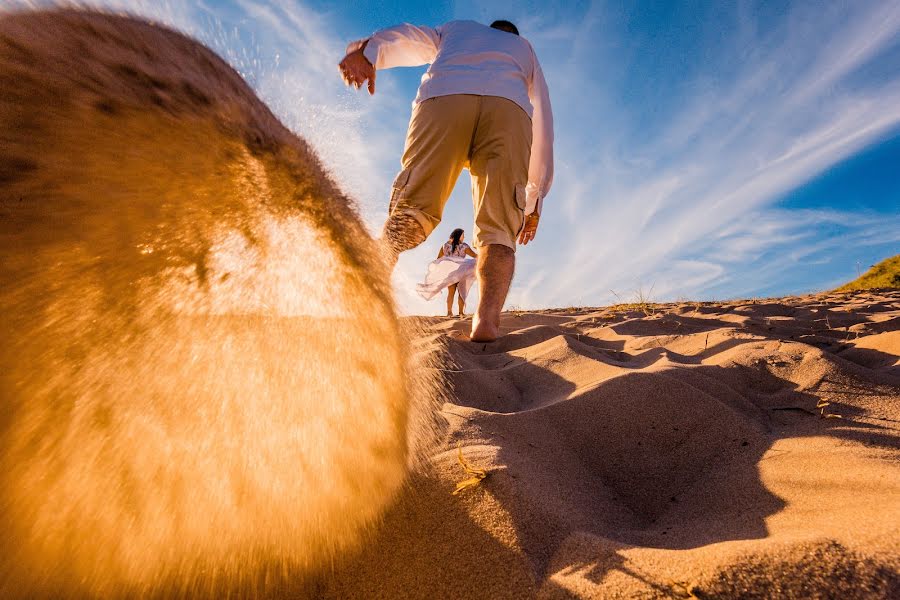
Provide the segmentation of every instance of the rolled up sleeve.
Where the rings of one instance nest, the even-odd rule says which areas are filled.
[[[370,38],[351,42],[346,49],[348,54],[357,50],[367,42],[363,55],[373,64],[376,69],[386,69],[394,67],[403,67],[418,66],[432,63],[436,55],[440,42],[440,30],[424,26],[417,26],[409,24],[403,24],[380,30],[373,34]]]
[[[529,96],[534,110],[532,120],[533,135],[528,180],[526,188],[526,214],[541,213],[544,199],[549,192],[553,181],[554,167],[553,145],[554,141],[553,118],[548,88],[537,57],[534,53],[534,67],[529,89]]]

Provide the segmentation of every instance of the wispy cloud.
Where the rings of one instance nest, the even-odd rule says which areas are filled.
[[[867,247],[893,243],[900,245],[900,215],[889,216],[871,213],[855,213],[833,210],[787,210],[775,208],[767,208],[750,213],[697,244],[690,256],[697,260],[703,257],[715,258],[708,263],[720,271],[706,281],[685,279],[677,260],[672,268],[654,275],[658,278],[660,295],[668,298],[700,296],[719,298],[764,295],[786,288],[797,292],[808,291],[812,282],[818,282],[817,287],[828,289],[840,282],[841,278],[823,281],[810,273],[810,265],[823,265],[833,262],[851,264],[853,255]]]

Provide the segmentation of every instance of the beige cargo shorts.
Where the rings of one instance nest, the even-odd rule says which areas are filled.
[[[432,98],[417,104],[413,110],[402,160],[402,169],[393,184],[389,211],[391,215],[398,213],[410,215],[419,222],[428,236],[440,222],[444,206],[463,168],[468,168],[472,177],[472,193],[474,209],[474,245],[500,244],[515,249],[517,236],[524,225],[525,194],[532,141],[532,123],[526,112],[514,102],[500,97],[457,94]]]

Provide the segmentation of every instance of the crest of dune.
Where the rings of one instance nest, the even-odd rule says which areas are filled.
[[[306,143],[285,129],[232,69],[206,48],[180,34],[131,18],[75,11],[17,12],[0,16],[0,312],[2,412],[0,418],[0,596],[9,597],[199,593],[236,582],[269,580],[272,573],[313,569],[350,545],[389,502],[405,477],[408,450],[408,354],[398,328],[383,265],[352,204],[331,181]]]

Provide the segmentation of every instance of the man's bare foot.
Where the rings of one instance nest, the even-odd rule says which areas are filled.
[[[470,338],[471,341],[485,343],[495,341],[499,336],[499,326],[496,324],[491,324],[478,318],[477,313],[473,316],[472,331]]]
[[[397,262],[400,253],[413,248],[422,243],[427,237],[421,225],[415,218],[407,214],[396,212],[389,216],[383,227],[381,239],[389,269],[393,270]]]

